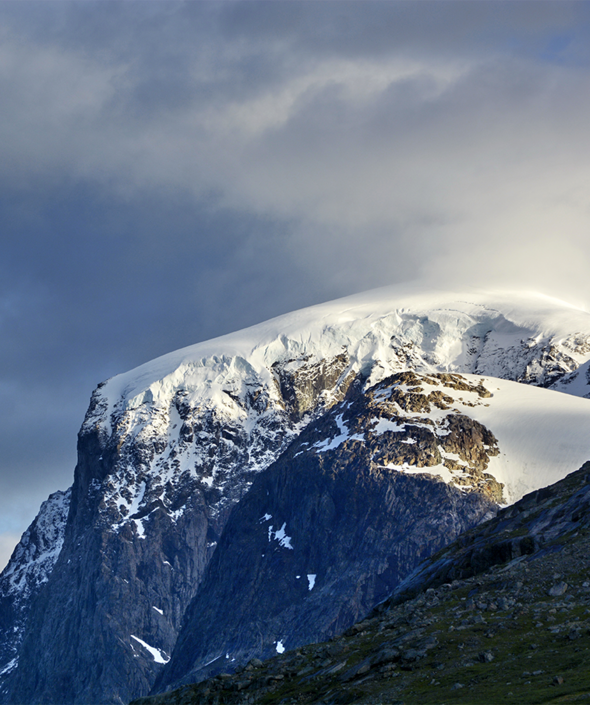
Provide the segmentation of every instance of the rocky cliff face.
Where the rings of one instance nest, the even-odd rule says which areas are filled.
[[[571,538],[571,544],[582,530],[586,535],[590,526],[590,462],[553,485],[537,490],[527,495],[514,505],[501,510],[495,520],[469,531],[407,576],[397,587],[384,606],[400,603],[441,584],[473,577],[495,566],[512,562],[516,564],[547,552],[561,551]],[[571,572],[579,572],[580,567],[573,564],[569,567]]]
[[[366,492],[375,513],[356,516],[371,544],[372,557],[352,570],[350,577],[362,574],[363,595],[349,595],[337,581],[329,590],[349,596],[321,619],[304,617],[298,606],[320,597],[320,570],[298,564],[299,581],[287,595],[295,606],[279,610],[272,628],[277,645],[292,626],[294,639],[309,639],[313,621],[329,632],[357,617],[408,571],[426,543],[431,551],[483,516],[502,495],[511,501],[584,460],[586,451],[582,431],[590,419],[585,400],[540,389],[524,389],[553,397],[545,406],[540,396],[516,396],[509,383],[457,374],[477,373],[544,386],[562,384],[581,397],[589,390],[574,376],[589,358],[590,322],[588,315],[541,298],[516,309],[511,298],[443,296],[393,299],[387,290],[298,312],[239,333],[174,353],[106,382],[96,390],[79,436],[78,458],[67,521],[63,511],[55,537],[47,533],[54,565],[37,591],[19,592],[19,618],[7,592],[0,597],[5,635],[19,623],[18,644],[7,636],[0,676],[3,702],[119,703],[148,692],[171,656],[188,606],[202,595],[204,576],[227,560],[219,549],[240,533],[238,512],[248,497],[255,507],[261,483],[281,476],[295,499],[306,484],[325,486],[329,497]],[[405,546],[396,544],[395,526],[386,522],[377,497],[395,491],[417,512],[419,491],[443,502],[428,507],[441,529],[431,534],[426,516]],[[324,530],[352,551],[359,543],[345,537],[352,528],[327,501],[314,509]],[[273,514],[273,523],[255,526],[290,558],[296,555],[279,543],[291,534]],[[18,550],[2,577],[31,568],[31,558]],[[559,448],[561,411],[567,411],[567,450]],[[528,442],[535,461],[525,469],[517,450]],[[306,542],[305,514],[291,518]],[[241,636],[239,650],[250,653],[251,642]],[[277,507],[289,507],[275,485]],[[398,525],[404,513],[399,503],[395,511]],[[308,574],[318,581],[310,591]],[[271,635],[264,634],[264,653]]]
[[[220,405],[205,404],[185,389],[174,389],[167,406],[154,404],[152,398],[136,400],[109,415],[110,433],[105,432],[105,401],[100,388],[95,392],[79,437],[78,458],[70,510],[60,561],[51,581],[31,608],[25,636],[18,649],[21,664],[34,663],[33,678],[25,668],[7,671],[6,697],[9,702],[39,699],[46,702],[127,702],[136,692],[148,692],[158,671],[168,661],[186,608],[195,593],[230,512],[249,487],[255,474],[272,462],[304,423],[304,413],[319,412],[342,396],[350,380],[341,374],[346,365],[346,355],[310,365],[304,359],[296,370],[288,362],[277,362],[272,369],[274,398],[244,371],[236,361],[212,361],[229,376]]]

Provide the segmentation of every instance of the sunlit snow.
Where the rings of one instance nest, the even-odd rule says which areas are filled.
[[[380,435],[386,432],[397,432],[405,430],[406,426],[406,423],[398,424],[398,423],[385,418],[374,419],[374,424],[371,430],[374,435]]]
[[[398,286],[372,291],[290,313],[252,327],[171,353],[109,380],[95,393],[95,402],[85,421],[84,429],[101,429],[106,438],[113,433],[130,445],[139,440],[158,450],[147,466],[122,467],[110,475],[103,488],[105,506],[119,508],[120,516],[112,522],[114,532],[134,518],[137,535],[144,538],[150,520],[133,517],[148,502],[154,502],[176,522],[186,509],[172,505],[171,497],[179,484],[190,478],[219,491],[220,503],[232,501],[223,491],[238,473],[255,473],[266,469],[309,422],[311,415],[294,422],[287,417],[274,365],[282,365],[292,371],[346,354],[347,366],[343,376],[363,372],[368,388],[398,371],[475,373],[498,378],[520,379],[532,374],[541,375],[535,382],[545,385],[544,351],[551,350],[565,375],[554,387],[579,397],[590,394],[586,371],[590,364],[590,313],[543,295],[527,293],[470,291],[424,291],[412,286]],[[535,455],[521,465],[511,460],[509,471],[498,458],[493,458],[490,471],[502,474],[497,479],[508,484],[512,499],[577,467],[589,451],[568,443],[577,431],[565,429],[564,443],[551,434],[560,450],[553,470]],[[174,400],[181,389],[184,407],[201,410],[198,419],[214,417],[229,433],[216,436],[203,427],[189,444],[180,435],[184,423]],[[336,415],[337,433],[314,444],[315,452],[333,451],[348,441],[364,442],[363,434],[350,434],[342,414]],[[406,425],[380,419],[371,430],[375,434],[407,429],[413,415],[407,415]],[[570,394],[561,405],[576,429],[581,409]],[[248,400],[262,394],[266,402],[255,410]],[[216,461],[212,465],[207,452],[218,439]],[[487,400],[477,400],[477,410],[483,422]],[[446,415],[440,409],[428,415],[436,423]],[[488,407],[499,412],[494,418],[503,430],[499,403]],[[333,397],[333,390],[325,390],[325,404]],[[437,435],[449,433],[439,425]],[[501,441],[490,420],[489,427]],[[448,390],[454,400],[460,396]]]
[[[170,657],[166,657],[163,651],[151,646],[141,639],[134,635],[130,635],[132,639],[133,639],[143,646],[151,655],[156,663],[165,664],[170,660]]]
[[[322,452],[338,448],[341,444],[348,440],[364,441],[364,434],[356,434],[350,435],[349,430],[343,420],[343,415],[341,414],[335,418],[340,434],[334,438],[315,443],[312,447],[312,449],[316,449],[318,452]]]

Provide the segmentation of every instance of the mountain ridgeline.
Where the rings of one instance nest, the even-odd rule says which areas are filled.
[[[298,311],[245,330],[172,353],[97,386],[78,438],[78,461],[71,490],[52,495],[22,539],[0,579],[0,701],[6,703],[119,703],[186,683],[343,632],[391,594],[422,561],[524,494],[560,480],[590,457],[589,422],[590,315],[547,297],[481,294],[413,293],[385,289]]]

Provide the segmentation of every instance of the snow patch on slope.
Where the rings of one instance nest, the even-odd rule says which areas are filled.
[[[312,448],[317,450],[317,452],[323,452],[328,450],[332,450],[337,448],[346,441],[351,440],[364,441],[364,434],[351,434],[347,426],[343,421],[343,414],[336,416],[335,420],[340,433],[336,437],[319,442],[313,445]]]
[[[151,646],[141,639],[133,635],[129,636],[137,642],[149,652],[155,662],[161,664],[167,664],[171,657],[166,656],[164,652],[161,650]]]
[[[488,405],[482,404],[469,411],[474,418],[492,431],[498,440],[500,455],[491,458],[488,470],[497,480],[506,486],[508,503],[515,502],[527,493],[558,481],[590,459],[590,404],[588,400],[546,389],[522,385],[504,380],[488,379],[483,381],[485,385],[495,395]],[[469,375],[464,376],[472,382],[479,381]]]
[[[476,392],[432,385],[421,379],[421,386],[426,394],[432,390],[443,389],[445,396],[453,398],[453,405],[446,409],[432,409],[429,413],[400,411],[398,418],[403,417],[405,423],[383,419],[371,419],[373,432],[380,433],[394,432],[416,428],[427,428],[438,436],[444,435],[446,418],[458,412],[476,420],[492,432],[498,442],[499,454],[490,456],[487,472],[504,485],[504,498],[507,503],[513,503],[529,492],[554,483],[579,467],[590,458],[590,403],[585,399],[550,390],[500,379],[463,374],[462,378],[475,386],[482,384],[493,396],[481,399]],[[390,469],[412,474],[431,474],[449,483],[454,476],[443,464],[427,467],[388,464]],[[443,459],[462,461],[457,454],[440,451]],[[388,397],[387,388],[379,390],[378,397],[382,403]],[[431,425],[412,421],[426,416],[435,423]],[[415,439],[408,438],[401,442],[410,443]]]
[[[279,530],[273,530],[272,524],[268,528],[268,538],[270,543],[273,539],[274,540],[278,541],[280,546],[288,549],[293,550],[291,543],[292,538],[286,534],[286,523],[284,523]]]

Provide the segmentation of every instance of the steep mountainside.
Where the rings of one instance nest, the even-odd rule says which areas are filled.
[[[484,516],[493,502],[510,501],[561,477],[589,456],[586,435],[590,413],[586,368],[590,355],[590,315],[557,301],[537,296],[437,293],[425,295],[385,289],[292,313],[247,330],[172,353],[98,386],[79,435],[78,458],[67,519],[57,532],[44,534],[56,563],[39,590],[20,594],[18,616],[11,617],[11,595],[0,594],[2,628],[17,635],[1,653],[0,684],[3,702],[119,703],[148,692],[172,653],[188,605],[203,598],[198,586],[225,562],[234,542],[223,534],[232,510],[248,497],[243,521],[250,521],[264,481],[280,489],[280,476],[294,496],[312,466],[318,483],[331,482],[329,493],[348,493],[353,482],[374,491],[398,484],[410,496],[426,481],[433,496],[444,497],[444,506],[429,507],[434,525],[448,509],[452,530],[442,526],[434,539],[430,526],[398,549],[408,555],[380,588],[376,576],[386,572],[378,557],[386,549],[378,531],[389,531],[376,504],[374,517],[364,517],[365,534],[376,533],[369,562],[354,569],[366,573],[367,593],[348,610],[326,614],[322,628],[329,631],[350,623],[417,563],[412,551],[432,551]],[[31,559],[20,544],[3,576],[30,571]],[[290,534],[277,523],[256,525],[278,545]],[[287,621],[288,606],[278,611],[275,628],[306,623],[302,611]],[[320,570],[305,567],[318,582],[306,597],[320,595]],[[235,510],[226,536],[239,535],[239,513]],[[311,639],[309,627],[292,628],[295,640]],[[514,384],[504,380],[562,389],[566,394]],[[289,512],[289,497],[276,495],[277,507]],[[392,375],[409,371],[418,376],[392,380]],[[304,515],[292,517],[305,533]],[[337,518],[333,530],[349,531]],[[416,471],[429,473],[429,478],[413,476]],[[240,641],[244,655],[252,647]],[[289,639],[283,630],[274,639]],[[297,591],[286,594],[297,603]],[[264,609],[263,598],[253,611]],[[488,397],[476,391],[482,384]]]
[[[371,616],[330,641],[285,652],[263,663],[255,658],[232,674],[224,673],[201,683],[138,701],[132,705],[271,705],[280,703],[377,705],[383,703],[470,705],[477,702],[491,705],[587,702],[590,696],[588,657],[590,646],[590,462],[555,485],[533,492],[486,523],[466,533],[417,569]]]
[[[499,453],[494,435],[468,417],[455,411],[452,398],[444,394],[445,383],[464,388],[463,394],[490,396],[483,386],[468,385],[458,375],[444,381],[431,376],[428,380],[437,389],[428,395],[414,390],[427,380],[410,372],[388,378],[363,395],[361,385],[329,413],[307,427],[281,458],[255,480],[250,491],[232,514],[197,597],[190,606],[171,661],[156,685],[160,688],[184,680],[198,680],[208,673],[246,662],[253,657],[267,657],[279,650],[339,633],[385,598],[419,561],[470,527],[495,513],[502,488],[486,471],[490,456]],[[452,479],[448,484],[417,473],[422,469],[448,474]],[[413,468],[409,474],[390,469],[393,464]],[[433,424],[432,406],[441,414]],[[433,514],[432,507],[445,508]]]

